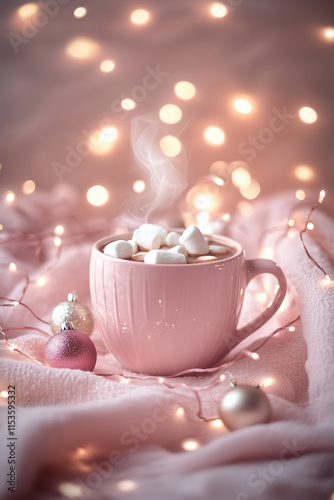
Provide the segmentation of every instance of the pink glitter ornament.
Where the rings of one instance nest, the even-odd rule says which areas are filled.
[[[64,329],[49,339],[46,345],[44,353],[44,365],[56,368],[62,368],[79,369],[85,371],[93,371],[97,358],[97,354],[95,346],[91,339],[85,334],[77,330],[71,329]]]

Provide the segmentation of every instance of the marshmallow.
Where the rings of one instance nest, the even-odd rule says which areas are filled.
[[[209,246],[210,250],[210,253],[216,255],[222,255],[227,253],[227,249],[223,246],[217,245],[211,245]]]
[[[144,262],[144,259],[147,254],[147,252],[138,252],[132,255],[132,260],[137,261]]]
[[[141,225],[140,225],[139,229],[146,231],[150,231],[155,233],[161,236],[161,244],[164,244],[165,242],[166,237],[168,233],[168,231],[163,227],[159,225],[155,224],[146,223]]]
[[[133,254],[137,253],[138,251],[138,246],[136,242],[132,240],[128,240],[128,244],[129,242],[132,246],[133,250]]]
[[[174,252],[185,255],[185,257],[188,257],[188,253],[187,251],[184,247],[180,245],[176,245],[168,250],[170,252]]]
[[[134,231],[132,239],[137,244],[140,249],[147,250],[159,249],[161,244],[161,234],[154,231],[139,228]]]
[[[218,258],[212,255],[203,255],[196,257],[194,260],[194,262],[209,262],[213,261],[218,260]]]
[[[210,249],[203,235],[199,229],[195,226],[189,226],[182,234],[179,239],[179,243],[184,247],[185,247],[189,254],[194,255],[204,255],[209,253]]]
[[[144,262],[150,264],[186,264],[186,258],[183,254],[175,252],[171,252],[163,250],[150,250],[145,256]]]
[[[133,248],[131,244],[127,241],[123,240],[118,240],[112,242],[108,244],[104,247],[104,253],[107,255],[114,257],[126,259],[131,258],[133,253]]]
[[[167,246],[171,247],[179,245],[179,239],[180,235],[178,233],[174,232],[169,232],[166,237],[165,242]]]

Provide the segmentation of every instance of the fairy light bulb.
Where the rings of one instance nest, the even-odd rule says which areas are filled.
[[[14,272],[17,270],[17,267],[15,263],[13,262],[11,262],[8,267],[9,271]]]
[[[253,360],[259,360],[260,358],[260,357],[256,352],[252,352],[250,356]]]
[[[185,415],[185,411],[183,407],[180,407],[176,410],[175,415],[178,417],[183,417]]]
[[[318,201],[318,203],[322,203],[324,199],[326,194],[325,190],[321,190],[319,194]]]
[[[216,419],[210,422],[210,426],[215,429],[220,429],[224,427],[224,426],[223,422],[220,419]]]
[[[181,447],[186,451],[193,451],[199,448],[199,443],[197,440],[193,440],[188,439],[181,441]]]
[[[60,237],[58,236],[57,235],[54,239],[54,244],[56,247],[60,247],[62,243],[62,241]]]

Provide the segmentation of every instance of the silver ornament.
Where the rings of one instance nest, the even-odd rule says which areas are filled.
[[[61,302],[53,309],[50,321],[51,328],[53,333],[56,334],[61,331],[63,323],[68,322],[73,324],[74,329],[84,333],[89,336],[92,334],[94,327],[94,318],[90,309],[85,305],[78,302],[75,293],[69,293],[67,301]]]
[[[266,423],[269,421],[271,412],[270,403],[265,393],[257,387],[255,387],[248,385],[238,385],[234,379],[231,382],[232,389],[224,395],[219,405],[219,414],[221,419],[226,427],[231,430],[235,430],[252,425]]]

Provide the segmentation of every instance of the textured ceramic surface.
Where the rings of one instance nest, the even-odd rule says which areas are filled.
[[[242,248],[239,243],[224,237],[215,237],[215,241],[222,244],[226,243],[236,249],[236,254],[227,259],[197,264],[150,264],[114,258],[103,254],[101,250],[106,243],[116,239],[131,239],[131,234],[102,239],[94,245],[91,256],[90,275],[91,296],[95,317],[104,341],[108,348],[124,367],[137,372],[160,375],[170,375],[190,368],[211,366],[219,357],[268,320],[276,311],[283,300],[286,289],[286,280],[281,270],[274,262],[264,259],[246,260]],[[237,325],[242,306],[245,289],[250,279],[261,273],[271,273],[277,277],[280,287],[270,307],[250,324],[237,331]]]

